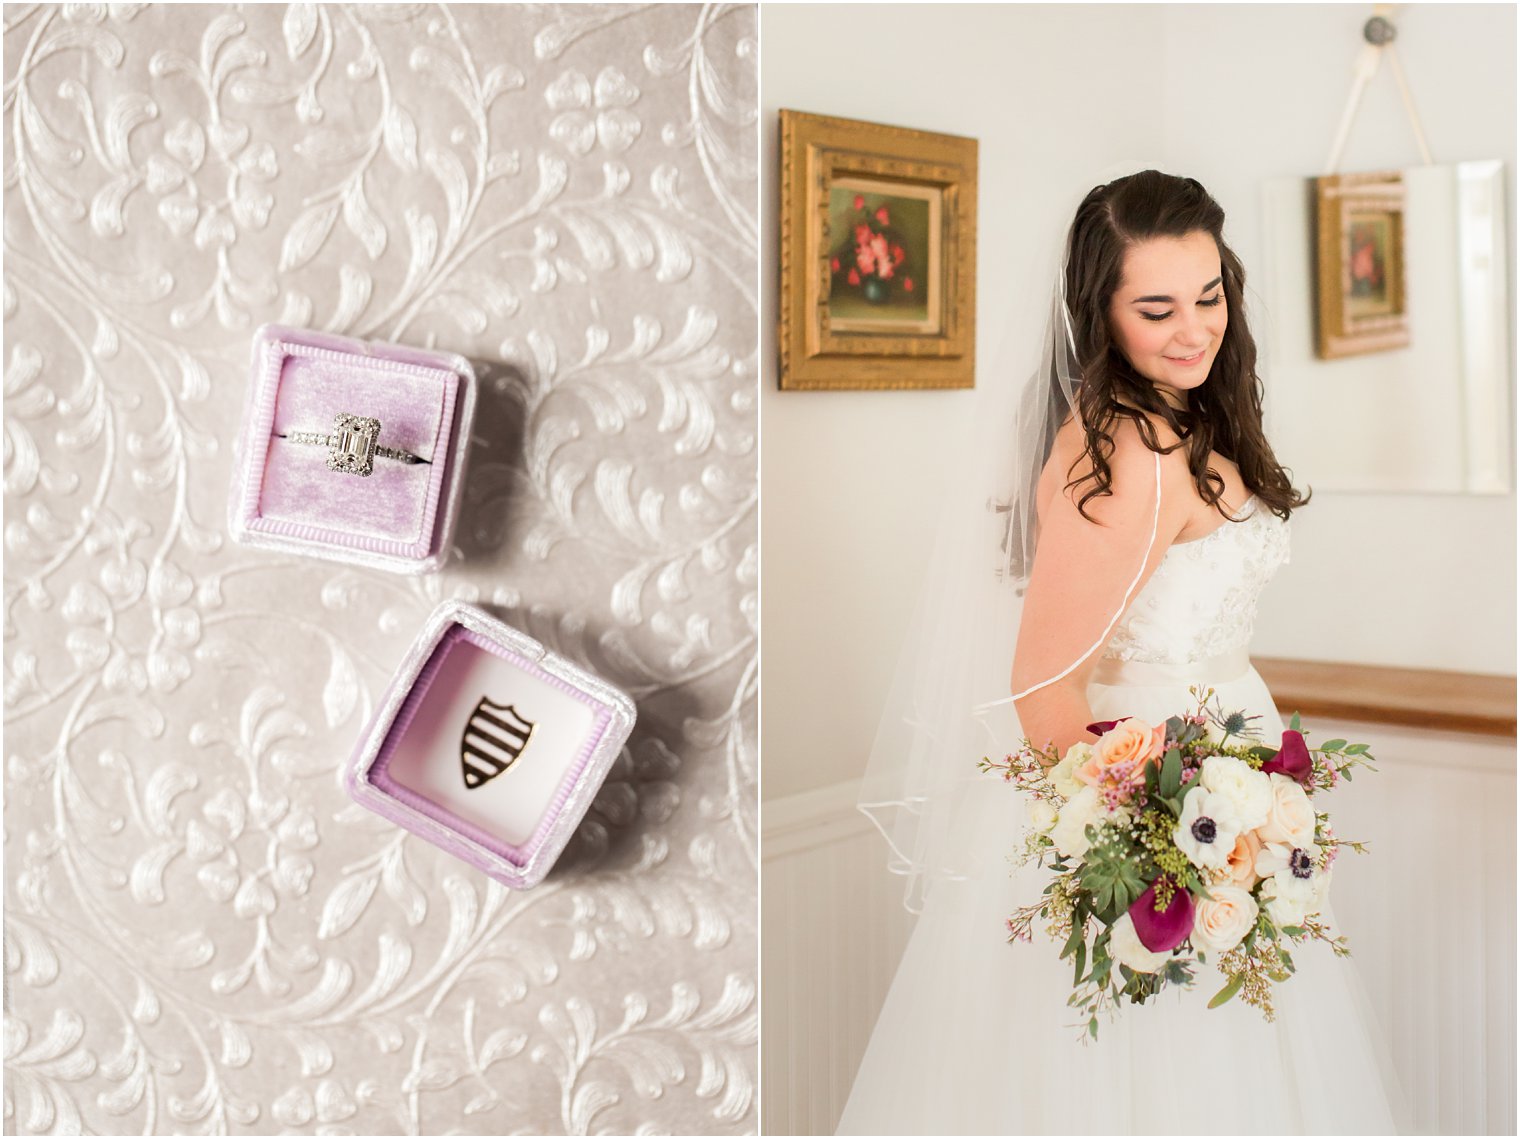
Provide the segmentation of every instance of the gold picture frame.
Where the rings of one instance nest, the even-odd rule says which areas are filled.
[[[1401,171],[1387,171],[1325,176],[1313,179],[1317,295],[1315,301],[1316,355],[1323,360],[1407,347],[1411,341],[1406,285],[1404,217],[1407,194]]]
[[[976,211],[978,143],[975,139],[783,109],[780,113],[780,299],[778,321],[779,387],[784,390],[956,389],[974,387]]]

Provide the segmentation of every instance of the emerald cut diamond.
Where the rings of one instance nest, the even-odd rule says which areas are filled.
[[[328,469],[365,477],[372,474],[381,425],[378,419],[338,413],[334,421],[334,432],[329,438]]]

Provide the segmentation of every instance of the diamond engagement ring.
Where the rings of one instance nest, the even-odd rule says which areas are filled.
[[[358,416],[345,412],[335,415],[333,434],[296,431],[279,437],[298,444],[328,447],[329,451],[326,464],[330,470],[366,477],[372,473],[375,458],[379,457],[406,464],[425,464],[429,461],[407,451],[378,445],[381,424],[378,419]]]

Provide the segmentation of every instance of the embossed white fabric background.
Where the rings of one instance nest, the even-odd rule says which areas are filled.
[[[5,7],[5,1128],[11,1132],[742,1132],[756,1130],[756,11],[749,6],[229,7]],[[635,736],[557,870],[541,888],[517,894],[348,803],[336,773],[424,616],[447,596],[467,597],[632,691],[641,711]],[[456,560],[438,576],[414,579],[247,550],[225,539],[225,504],[252,329],[269,320],[453,349],[473,358],[483,382]]]

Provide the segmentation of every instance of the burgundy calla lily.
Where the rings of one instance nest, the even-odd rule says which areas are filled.
[[[1129,912],[1137,935],[1142,944],[1153,953],[1168,953],[1186,941],[1193,928],[1194,917],[1191,896],[1185,888],[1177,888],[1168,907],[1160,912],[1155,909],[1156,887],[1153,883],[1131,906]]]
[[[1284,731],[1282,746],[1277,755],[1263,764],[1261,771],[1268,774],[1277,773],[1289,776],[1301,784],[1306,785],[1312,780],[1313,769],[1309,750],[1303,736],[1300,732],[1289,729]]]
[[[1119,720],[1110,720],[1091,723],[1087,725],[1085,730],[1100,737],[1107,732],[1116,726]]]

